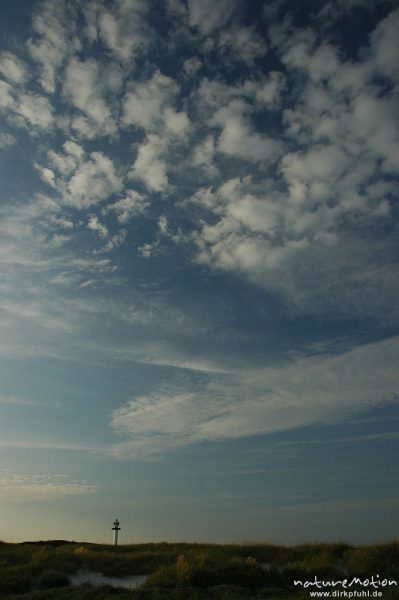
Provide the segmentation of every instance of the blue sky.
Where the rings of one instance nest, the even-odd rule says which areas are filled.
[[[1,387],[0,392],[0,505],[8,516],[0,535],[5,540],[56,538],[109,542],[114,517],[121,519],[121,542],[171,540],[218,541],[263,540],[290,543],[306,540],[345,539],[352,542],[389,539],[397,522],[398,362],[398,206],[399,134],[398,3],[349,0],[250,2],[235,0],[64,0],[20,1],[1,5],[0,92],[0,266]]]

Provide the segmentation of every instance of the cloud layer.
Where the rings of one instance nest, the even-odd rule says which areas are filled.
[[[195,387],[191,385],[185,387],[180,383],[146,397],[136,398],[114,412],[111,425],[122,434],[128,434],[133,439],[115,446],[114,454],[123,458],[157,455],[167,450],[193,443],[228,440],[335,421],[377,405],[396,401],[398,393],[396,367],[398,356],[398,338],[353,349],[340,355],[302,358],[280,367],[242,370],[222,376],[210,376]]]
[[[3,501],[11,500],[12,502],[19,501],[25,502],[48,501],[57,500],[64,497],[92,494],[97,491],[97,486],[88,484],[83,482],[71,482],[67,476],[57,475],[30,475],[22,473],[17,473],[6,470],[0,472],[0,496]]]
[[[2,356],[80,357],[84,360],[131,360],[190,373],[188,379],[162,387],[119,399],[120,409],[112,409],[112,430],[129,436],[115,451],[116,456],[148,454],[192,443],[261,434],[325,421],[393,399],[398,388],[392,371],[397,352],[398,309],[397,194],[399,159],[399,73],[397,68],[399,9],[390,1],[378,13],[368,1],[310,3],[306,25],[290,3],[277,1],[258,11],[241,1],[177,0],[157,4],[140,0],[90,0],[86,2],[45,0],[33,2],[31,30],[19,43],[0,51],[0,112],[4,118],[0,146],[5,161],[0,230]],[[369,26],[350,40],[341,19],[353,20],[360,13]],[[334,347],[345,322],[349,332],[345,352]],[[324,356],[311,356],[310,343],[323,337]]]

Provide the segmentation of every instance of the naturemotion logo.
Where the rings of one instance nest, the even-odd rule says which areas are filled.
[[[316,575],[313,580],[294,580],[294,585],[303,587],[305,589],[310,589],[315,588],[322,591],[310,591],[310,597],[340,598],[378,598],[382,597],[382,589],[398,586],[398,582],[392,579],[382,578],[378,575],[367,578],[354,577],[337,580],[328,579],[330,580],[319,579]],[[338,588],[342,589],[336,589],[331,591],[331,588]],[[355,586],[362,589],[354,589]],[[329,588],[328,592],[325,588]]]

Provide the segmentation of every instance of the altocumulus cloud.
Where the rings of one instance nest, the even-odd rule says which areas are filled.
[[[0,148],[9,162],[0,221],[1,306],[0,323],[4,357],[44,356],[127,359],[189,373],[187,378],[133,398],[112,411],[112,427],[128,439],[114,448],[115,456],[132,456],[197,442],[248,436],[341,418],[349,410],[361,410],[395,398],[394,360],[397,356],[398,295],[397,240],[397,186],[399,162],[397,37],[399,9],[389,1],[377,16],[371,1],[308,3],[305,26],[290,3],[277,1],[258,11],[244,1],[172,0],[162,3],[131,0],[43,1],[33,2],[31,27],[19,44],[0,52],[0,110],[4,120]],[[309,331],[295,348],[295,358],[281,346],[260,368],[254,348],[264,351],[270,342],[265,332],[275,317],[286,331],[306,318]],[[349,350],[334,355],[331,325],[346,320],[355,333]],[[352,19],[360,10],[369,24],[357,41],[338,35],[343,19]],[[324,355],[309,356],[308,344],[316,337],[313,319],[328,320]],[[247,311],[238,304],[253,292],[256,299]],[[235,303],[227,301],[229,286],[239,291]],[[366,325],[374,328],[374,338],[362,337]],[[194,382],[193,373],[202,373],[201,386]]]

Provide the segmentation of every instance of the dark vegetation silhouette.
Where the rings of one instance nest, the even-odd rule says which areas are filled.
[[[287,547],[264,543],[220,545],[215,544],[159,543],[113,546],[57,540],[15,544],[0,543],[0,598],[18,600],[82,600],[101,599],[160,600],[272,600],[283,599],[302,600],[309,598],[309,590],[302,590],[294,586],[294,579],[305,581],[317,578],[340,580],[354,577],[369,578],[373,575],[393,579],[399,582],[399,542],[359,546],[352,546],[345,543],[305,544]],[[147,576],[144,582],[138,589],[130,590],[108,586],[95,587],[88,583],[71,588],[70,577],[83,570],[98,573],[108,577]],[[399,587],[383,589],[383,600],[399,599]]]

